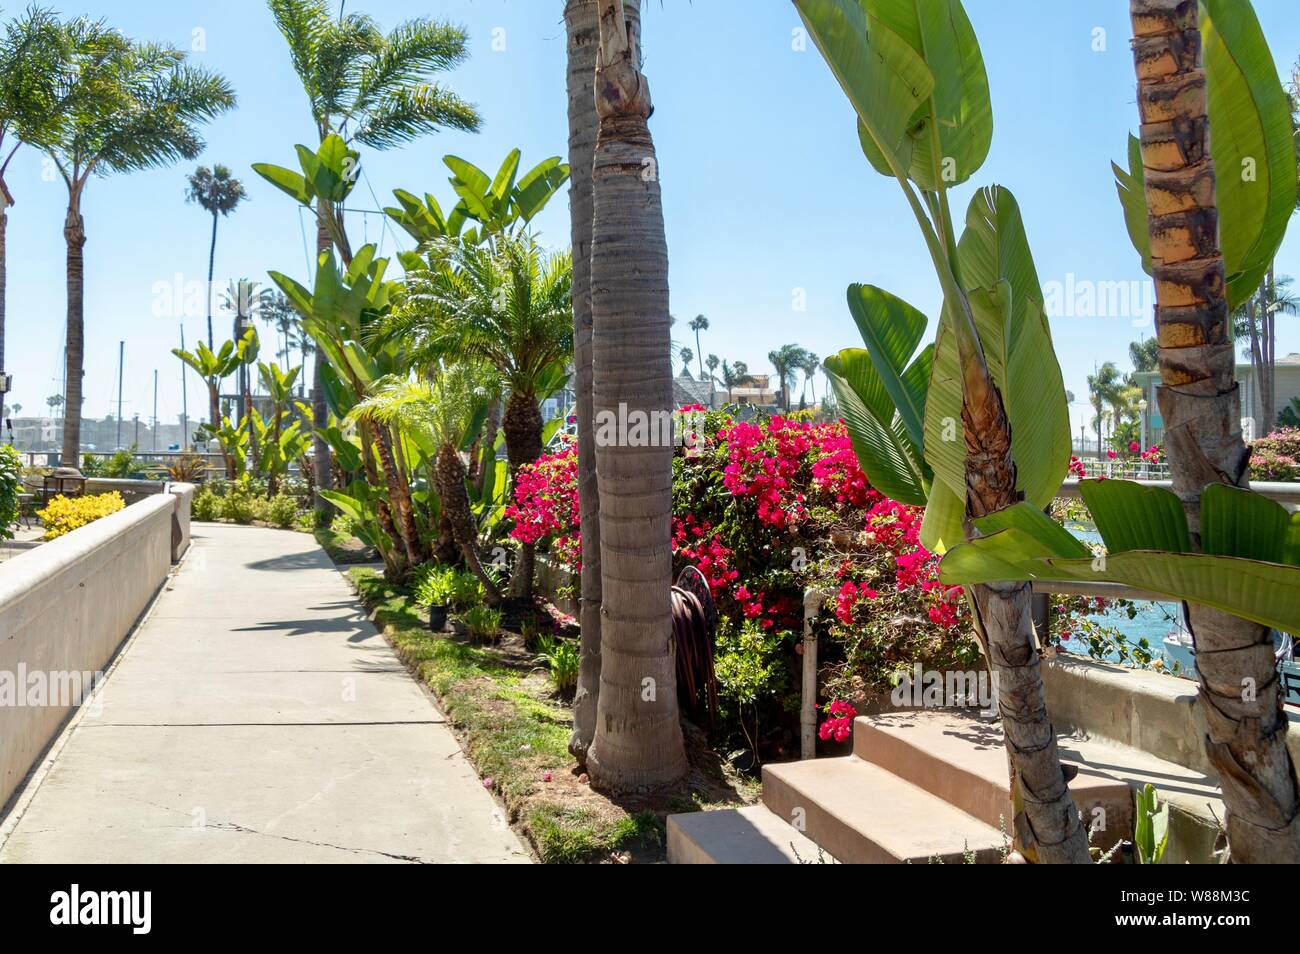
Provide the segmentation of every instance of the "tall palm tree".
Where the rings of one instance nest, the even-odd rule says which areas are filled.
[[[197,203],[212,216],[212,225],[207,286],[207,321],[208,345],[210,349],[214,347],[214,336],[212,316],[212,290],[215,262],[215,251],[219,218],[230,214],[247,197],[242,182],[232,176],[229,168],[219,163],[210,168],[203,165],[187,176],[186,201]]]
[[[595,420],[641,420],[654,433],[672,411],[668,266],[660,184],[653,140],[646,121],[652,110],[647,81],[641,70],[639,20],[626,18],[623,0],[599,0],[599,37],[595,81],[599,133],[593,163],[592,306],[595,335],[593,359]],[[595,736],[586,756],[592,784],[612,791],[640,789],[671,783],[684,775],[688,767],[678,712],[671,616],[671,440],[656,432],[646,441],[598,438],[596,447],[600,503],[602,566],[602,662]]]
[[[592,166],[598,130],[594,85],[597,49],[599,45],[597,0],[566,0],[564,8],[566,31],[566,88],[568,103],[568,159],[570,167],[570,187],[574,385],[578,440],[578,488],[580,535],[584,550],[580,575],[580,670],[573,706],[574,718],[569,750],[585,768],[587,750],[594,738],[601,671],[601,562],[600,505],[597,478],[593,398],[591,272],[593,212]],[[634,3],[625,13],[633,37],[639,35],[638,6]]]
[[[821,359],[811,351],[805,351],[799,369],[804,375],[804,392],[801,392],[801,400],[810,383],[812,384],[813,402],[815,405],[817,400],[816,394],[815,376],[821,368]]]
[[[75,467],[79,458],[84,364],[84,249],[86,233],[80,206],[90,177],[137,171],[196,157],[205,146],[198,133],[199,126],[236,105],[234,92],[223,76],[186,63],[186,54],[166,45],[132,42],[99,23],[81,19],[60,25],[65,52],[61,66],[63,82],[78,102],[62,123],[32,141],[48,154],[67,186],[68,200],[64,229],[67,258],[66,414],[62,451],[64,464]]]
[[[571,258],[567,252],[547,255],[531,237],[523,233],[473,245],[452,240],[439,243],[429,253],[426,266],[407,270],[407,296],[378,332],[385,341],[400,341],[412,366],[434,366],[444,359],[474,358],[495,367],[509,393],[501,422],[512,481],[522,465],[535,461],[543,453],[543,426],[538,395],[540,384],[559,366],[565,366],[572,355]],[[523,545],[514,590],[520,596],[531,594],[533,545]]]
[[[729,365],[727,361],[723,360],[720,366],[720,381],[727,390],[728,404],[732,403],[734,389],[752,384],[755,379],[748,371],[747,363],[741,361],[737,361]]]
[[[1276,276],[1271,266],[1257,292],[1235,310],[1233,315],[1234,337],[1247,339],[1248,343],[1242,353],[1250,362],[1260,410],[1260,417],[1263,433],[1269,433],[1273,428],[1276,418],[1275,380],[1276,376],[1275,353],[1276,349],[1275,320],[1278,313],[1294,315],[1300,312],[1300,299],[1291,289],[1292,279],[1288,276]]]
[[[1097,445],[1099,458],[1103,452],[1104,409],[1110,404],[1120,384],[1121,377],[1117,367],[1113,362],[1108,361],[1099,367],[1094,374],[1087,376],[1090,403],[1094,411],[1094,419],[1097,429]]]
[[[709,372],[707,378],[709,385],[709,392],[711,399],[715,391],[716,383],[716,373],[720,363],[719,358],[713,354],[709,354],[704,363]]]
[[[782,409],[788,412],[790,408],[790,388],[794,380],[796,371],[801,367],[806,351],[796,344],[787,344],[774,351],[769,352],[768,359],[776,372],[776,376],[782,392]]]
[[[334,132],[349,141],[384,151],[445,127],[476,131],[481,120],[473,107],[432,80],[436,75],[457,65],[466,57],[466,35],[459,27],[424,19],[407,21],[384,35],[370,17],[357,13],[333,15],[328,0],[267,0],[273,19],[288,45],[292,64],[308,97],[312,118],[321,141]],[[329,251],[335,244],[345,263],[352,259],[342,224],[343,214],[322,200],[317,207],[317,251]],[[318,432],[313,446],[315,482],[319,490],[331,487],[328,445]],[[314,419],[322,424],[329,419],[321,376],[326,358],[318,353],[314,368],[312,398]],[[318,496],[316,503],[318,517],[328,513],[328,504]]]
[[[686,375],[690,375],[689,365],[695,356],[694,352],[688,347],[682,347],[679,352],[679,358],[683,364],[683,371]]]
[[[1130,0],[1148,214],[1150,248],[1157,295],[1156,321],[1161,385],[1158,394],[1174,491],[1181,497],[1196,547],[1200,541],[1200,494],[1211,483],[1248,487],[1249,452],[1242,439],[1234,349],[1226,313],[1224,261],[1218,244],[1216,180],[1210,152],[1205,74],[1200,59],[1199,12],[1196,4],[1175,5],[1166,0]],[[1300,783],[1286,743],[1287,720],[1281,706],[1271,630],[1196,603],[1186,603],[1186,615],[1197,656],[1198,704],[1206,719],[1206,752],[1218,775],[1224,798],[1228,841],[1233,861],[1253,863],[1300,863]]]
[[[705,315],[699,314],[689,323],[689,327],[695,334],[696,346],[695,353],[701,357],[701,364],[699,368],[700,378],[702,381],[704,377],[704,370],[702,361],[703,353],[700,347],[700,332],[706,330],[710,327],[709,320]]]
[[[1129,356],[1135,372],[1147,372],[1156,370],[1157,364],[1158,340],[1154,338],[1146,338],[1139,342],[1130,342],[1129,347]]]
[[[50,11],[32,7],[22,16],[10,21],[0,39],[0,375],[5,371],[6,236],[9,206],[15,203],[4,176],[10,163],[24,142],[36,141],[48,136],[65,114],[70,104],[60,82],[60,68],[64,47],[58,22]],[[5,380],[0,376],[0,399],[4,394]]]

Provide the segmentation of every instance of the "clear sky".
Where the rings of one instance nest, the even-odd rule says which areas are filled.
[[[875,174],[860,153],[852,111],[811,43],[794,50],[798,15],[786,0],[651,0],[644,6],[644,58],[656,109],[651,125],[659,154],[670,259],[671,309],[680,318],[675,337],[695,348],[684,321],[702,312],[711,320],[701,350],[768,372],[767,352],[793,341],[822,355],[860,343],[845,305],[844,288],[853,280],[879,284],[935,317],[941,297],[920,237],[896,184]],[[304,224],[294,204],[250,171],[253,161],[293,164],[293,143],[313,141],[305,97],[264,4],[253,0],[53,0],[63,14],[101,16],[133,37],[201,47],[194,60],[227,76],[238,92],[239,108],[206,128],[207,149],[197,162],[91,182],[86,194],[86,415],[97,417],[116,410],[118,341],[125,340],[124,417],[151,415],[153,370],[160,370],[159,419],[174,422],[181,409],[180,368],[168,351],[179,341],[181,320],[190,344],[204,332],[203,307],[175,316],[161,287],[200,288],[206,277],[210,218],[184,199],[185,174],[198,164],[224,163],[245,181],[251,199],[219,225],[217,287],[238,276],[265,281],[268,268],[305,278]],[[995,122],[992,150],[982,170],[953,197],[959,217],[974,186],[1000,182],[1017,195],[1043,283],[1144,281],[1123,225],[1108,162],[1121,156],[1137,117],[1125,0],[966,0],[989,71]],[[521,147],[525,165],[567,150],[562,0],[350,0],[348,8],[371,13],[385,29],[416,15],[448,19],[468,29],[470,59],[446,78],[486,119],[477,136],[447,131],[391,152],[363,152],[364,179],[349,204],[373,209],[390,203],[393,187],[452,200],[442,156],[452,152],[492,171],[511,147]],[[24,149],[7,177],[16,200],[8,230],[8,368],[17,378],[11,400],[36,413],[60,387],[65,303],[62,180],[43,178],[41,156]],[[1108,358],[1127,370],[1127,344],[1153,332],[1149,313],[1139,318],[1055,316],[1052,327],[1067,386],[1077,397],[1072,416],[1075,433],[1087,414],[1085,376]],[[1296,0],[1254,0],[1280,70],[1287,71],[1300,53]],[[381,241],[384,253],[412,244],[374,214],[351,217],[352,242]],[[546,245],[568,244],[568,202],[558,196],[535,222]],[[1293,227],[1278,259],[1278,272],[1300,276],[1300,228]],[[1300,318],[1279,324],[1279,354],[1300,350]],[[190,418],[204,416],[199,381],[189,378]]]

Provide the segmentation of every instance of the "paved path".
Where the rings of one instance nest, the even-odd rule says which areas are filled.
[[[310,536],[289,531],[195,523],[193,548],[106,680],[100,705],[91,700],[0,828],[0,862],[525,862],[529,857],[475,774],[441,715],[366,617],[346,582]]]

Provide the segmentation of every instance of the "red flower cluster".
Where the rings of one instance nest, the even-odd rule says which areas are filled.
[[[1072,455],[1071,458],[1068,471],[1070,475],[1081,479],[1087,476],[1082,460],[1076,456]]]
[[[579,508],[577,492],[577,448],[572,442],[561,450],[520,468],[515,484],[514,501],[506,506],[505,516],[515,522],[510,536],[524,543],[536,543],[546,537],[554,537],[551,550],[563,561],[576,569],[580,567],[581,549],[577,531],[579,524]]]
[[[829,703],[826,710],[829,716],[819,727],[819,737],[823,740],[833,739],[837,742],[843,742],[850,736],[853,720],[857,716],[856,708],[846,701],[837,699]]]
[[[723,545],[716,533],[711,533],[712,527],[707,521],[702,523],[692,514],[688,514],[683,518],[674,517],[672,546],[674,554],[697,566],[707,581],[714,596],[724,591],[738,578],[738,572],[731,568],[729,561],[733,552]]]
[[[869,539],[896,552],[903,546],[919,546],[919,536],[925,508],[906,505],[888,498],[881,498],[867,513],[865,526]]]

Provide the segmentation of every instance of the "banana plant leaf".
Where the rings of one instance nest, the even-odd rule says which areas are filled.
[[[1110,552],[1093,556],[1076,539],[1039,510],[1025,503],[974,521],[977,531],[988,534],[949,550],[940,561],[940,580],[953,586],[1004,581],[1115,582],[1178,600],[1194,602],[1285,631],[1300,632],[1300,564],[1276,561],[1297,556],[1289,547],[1291,520],[1281,533],[1275,516],[1253,499],[1260,495],[1234,488],[1208,489],[1202,496],[1202,522],[1210,524],[1210,545],[1275,557],[1269,560],[1217,553],[1157,549],[1153,544],[1164,540],[1182,544],[1173,519],[1184,519],[1180,509],[1175,513],[1159,495],[1171,493],[1130,483],[1130,489],[1115,489],[1125,481],[1083,481],[1080,489]]]
[[[1253,295],[1276,254],[1296,204],[1297,176],[1290,106],[1265,36],[1251,5],[1243,0],[1200,0],[1202,48],[1206,74],[1212,157],[1218,173],[1217,186],[1221,245],[1227,274],[1227,297],[1230,308],[1237,308]],[[1112,163],[1127,230],[1148,274],[1151,270],[1143,169],[1137,140],[1129,135],[1128,170]]]

